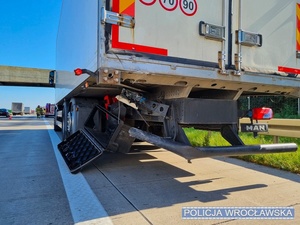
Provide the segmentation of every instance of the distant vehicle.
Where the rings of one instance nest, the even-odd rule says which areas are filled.
[[[45,107],[45,117],[54,116],[55,114],[55,104],[47,103]]]
[[[24,107],[24,114],[31,114],[31,112],[30,107]]]
[[[23,103],[21,103],[13,102],[12,105],[11,110],[12,108],[12,114],[15,115],[23,115],[24,113],[24,108]]]
[[[10,115],[9,111],[7,110],[9,109],[1,108],[0,111],[0,116],[2,116],[9,117]]]

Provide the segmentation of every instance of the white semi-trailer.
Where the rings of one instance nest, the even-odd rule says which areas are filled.
[[[31,111],[30,107],[24,107],[24,114],[31,114]]]
[[[15,115],[23,115],[24,113],[24,104],[20,102],[12,102],[11,111],[12,109],[12,114]]]
[[[276,152],[295,151],[298,147],[294,143],[246,146],[238,136],[239,117],[249,117],[248,131],[267,131],[267,124],[257,124],[256,120],[272,118],[272,110],[267,108],[258,108],[244,112],[239,110],[238,101],[242,96],[259,95],[274,95],[300,97],[300,79],[298,78],[300,61],[299,12],[299,1],[291,0],[254,0],[250,1],[236,0],[91,0],[63,0],[61,15],[57,39],[57,58],[56,71],[51,71],[49,79],[51,84],[55,84],[57,112],[55,118],[55,130],[62,130],[64,140],[58,145],[61,153],[72,172],[76,172],[86,164],[106,151],[127,153],[135,140],[142,140],[174,152],[189,160],[200,157],[208,157],[220,155],[237,155]],[[194,127],[200,129],[219,131],[231,146],[223,147],[192,147],[181,127]]]
[[[55,104],[47,103],[46,102],[45,111],[45,117],[54,116],[55,116]]]

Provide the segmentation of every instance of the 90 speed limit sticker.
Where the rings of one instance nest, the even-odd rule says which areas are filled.
[[[180,0],[180,8],[183,13],[188,16],[191,16],[195,14],[197,10],[197,4],[196,0]]]
[[[174,11],[177,7],[179,5],[182,12],[187,16],[192,16],[196,13],[198,8],[196,0],[159,0],[159,2],[161,6],[164,10],[170,11]],[[145,5],[149,6],[153,5],[156,1],[157,0],[138,0]]]

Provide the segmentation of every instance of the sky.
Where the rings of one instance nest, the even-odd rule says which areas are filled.
[[[56,39],[60,15],[62,0],[0,0],[0,65],[5,66],[13,66],[46,69],[55,69],[55,61]],[[38,105],[44,106],[47,103],[55,103],[54,92],[53,88],[24,87],[0,86],[0,108],[4,108],[11,109],[11,102],[23,102],[24,106],[28,106],[34,109]]]

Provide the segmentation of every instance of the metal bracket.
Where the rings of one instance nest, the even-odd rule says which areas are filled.
[[[223,75],[228,75],[228,71],[226,71],[225,66],[226,59],[226,55],[225,51],[219,51],[218,54],[218,61],[219,69],[220,67],[219,73]]]
[[[199,26],[199,35],[204,36],[206,37],[204,38],[213,39],[211,40],[221,41],[225,40],[225,28],[224,26],[220,26],[206,23],[204,21],[200,21]]]
[[[239,44],[246,46],[256,46],[261,47],[262,45],[263,38],[261,34],[254,33],[248,32],[241,30],[237,30],[236,33],[236,42]]]
[[[135,24],[135,19],[132,17],[127,15],[123,15],[118,13],[105,10],[105,9],[103,6],[101,9],[101,22],[104,23],[112,24],[117,25],[124,27],[130,28],[134,28]]]
[[[240,139],[237,133],[234,129],[232,125],[224,125],[223,127],[222,125],[221,131],[220,129],[222,137],[230,143],[231,145],[236,146],[240,146],[244,145],[243,141]]]
[[[241,76],[242,72],[240,71],[242,71],[241,67],[242,61],[242,55],[240,53],[236,53],[235,56],[235,65],[236,69],[233,73],[233,75],[240,76]]]
[[[169,107],[169,106],[164,104],[152,101],[147,99],[142,95],[141,94],[127,89],[123,89],[120,96],[117,97],[120,101],[131,107],[135,109],[139,109],[142,115],[143,114],[149,116],[158,116],[165,117],[168,111]]]

